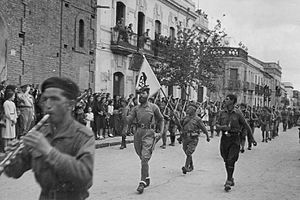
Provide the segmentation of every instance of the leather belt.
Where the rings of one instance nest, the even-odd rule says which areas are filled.
[[[151,125],[147,124],[146,124],[140,123],[142,124],[137,124],[137,127],[143,129],[155,129],[155,124],[149,124]]]
[[[187,132],[182,134],[185,136],[190,137],[199,136],[199,133],[195,132]]]

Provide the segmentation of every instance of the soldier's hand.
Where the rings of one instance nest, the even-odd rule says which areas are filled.
[[[48,141],[42,133],[38,131],[30,131],[28,134],[23,137],[24,145],[27,146],[32,149],[35,150],[44,155],[48,155],[52,148],[52,147]]]
[[[9,141],[7,146],[5,148],[5,152],[8,152],[16,150],[19,146],[20,145],[20,141],[15,139],[16,140]]]
[[[156,143],[161,139],[162,135],[163,134],[159,133],[155,132],[154,139],[155,139],[155,143]]]
[[[206,141],[209,142],[210,142],[210,140],[209,136],[207,136]]]

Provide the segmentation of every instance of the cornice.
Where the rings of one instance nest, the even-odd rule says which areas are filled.
[[[189,15],[189,16],[194,18],[195,20],[197,17],[197,15],[195,11],[193,10],[189,10],[188,12],[187,8],[181,5],[173,0],[157,0],[160,2],[168,6],[168,7],[172,7],[176,9],[173,10],[176,10],[182,13],[182,14]]]

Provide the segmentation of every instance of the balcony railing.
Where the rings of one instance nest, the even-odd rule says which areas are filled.
[[[212,48],[211,53],[216,56],[221,57],[238,57],[243,58],[247,60],[248,60],[248,53],[244,50],[240,48],[226,47],[218,47],[216,48]]]
[[[115,53],[124,55],[128,55],[133,53],[137,51],[137,34],[133,33],[129,34],[124,30],[121,30],[116,28],[112,28],[111,31],[112,31],[111,38],[111,50]]]
[[[227,82],[227,89],[230,90],[240,90],[241,88],[241,81],[239,80],[233,80],[229,79]]]

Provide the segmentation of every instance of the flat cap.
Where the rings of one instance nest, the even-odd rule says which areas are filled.
[[[47,79],[42,83],[41,87],[41,91],[43,92],[48,88],[59,88],[65,91],[65,95],[68,99],[72,100],[76,100],[76,99],[79,95],[79,88],[75,82],[68,78],[56,77],[52,77]]]

